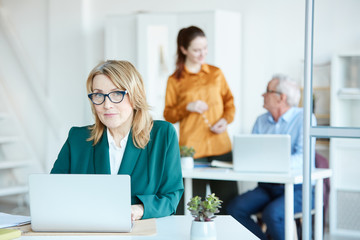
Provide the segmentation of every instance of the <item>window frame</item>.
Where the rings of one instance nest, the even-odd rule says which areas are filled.
[[[303,163],[303,201],[302,205],[303,209],[303,223],[302,234],[305,239],[312,239],[311,226],[311,209],[310,205],[312,196],[311,166],[310,162],[311,156],[311,138],[315,137],[322,138],[360,138],[360,128],[352,127],[343,127],[321,126],[322,127],[312,126],[311,117],[313,106],[313,95],[312,93],[313,89],[312,85],[313,81],[312,77],[313,73],[313,46],[314,12],[314,0],[306,0],[305,15],[305,49],[304,53],[305,57],[304,66],[304,87],[303,91],[304,123],[304,127],[303,132],[304,136]]]

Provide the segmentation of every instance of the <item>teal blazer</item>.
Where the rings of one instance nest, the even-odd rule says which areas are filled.
[[[144,204],[144,212],[143,219],[167,216],[175,213],[176,209],[184,190],[181,169],[179,148],[177,136],[175,129],[170,123],[163,121],[155,121],[150,136],[150,141],[144,149],[136,148],[132,140],[132,131],[131,129],[125,150],[118,174],[127,174],[131,176],[131,204]],[[89,125],[84,127],[72,127],[66,140],[50,173],[67,174],[110,174],[109,147],[107,137],[107,131],[105,130],[102,137],[94,147],[92,142],[87,141],[90,135]]]

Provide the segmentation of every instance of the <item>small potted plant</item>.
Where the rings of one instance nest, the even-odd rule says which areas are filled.
[[[215,214],[219,212],[219,208],[221,208],[222,201],[213,193],[207,196],[205,200],[201,201],[201,197],[197,196],[193,197],[187,204],[190,212],[194,219],[191,226],[191,240],[205,239],[210,240],[216,240],[216,231],[215,224],[213,220],[216,216]]]
[[[180,150],[181,164],[183,169],[190,169],[194,167],[194,161],[193,157],[195,153],[195,149],[192,147],[184,146],[180,146]]]

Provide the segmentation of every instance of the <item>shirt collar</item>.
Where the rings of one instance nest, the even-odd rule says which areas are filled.
[[[113,137],[112,136],[108,128],[107,129],[107,136],[109,144],[109,146],[114,147],[117,149],[119,149],[119,148],[116,144]],[[120,148],[124,148],[126,145],[128,138],[130,130],[121,141],[120,144]]]
[[[205,64],[202,64],[201,68],[201,72],[202,71],[206,73],[209,73],[210,71],[209,65]]]
[[[202,64],[199,73],[202,72],[207,73],[207,75],[210,71],[209,65],[207,64]],[[186,73],[187,74],[199,74],[197,73],[193,73],[189,72],[187,68],[185,67],[187,66],[184,66],[184,70]]]
[[[294,107],[291,107],[289,110],[284,113],[281,117],[283,120],[287,122],[291,122],[294,115],[295,111]]]
[[[290,122],[292,119],[294,115],[294,111],[295,111],[294,107],[292,107],[282,115],[280,117],[278,123],[281,119],[282,120],[286,122]],[[275,122],[270,112],[268,112],[268,119],[271,123],[275,123]]]

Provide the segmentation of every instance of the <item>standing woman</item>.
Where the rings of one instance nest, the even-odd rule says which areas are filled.
[[[207,40],[203,31],[200,28],[193,26],[179,30],[177,41],[177,53],[176,70],[168,79],[165,102],[164,119],[172,123],[180,122],[180,136],[179,145],[193,146],[196,152],[194,156],[196,162],[211,162],[213,159],[225,161],[232,161],[232,153],[231,142],[227,132],[227,125],[233,121],[235,112],[233,96],[222,72],[219,68],[205,63],[205,58],[207,54]],[[237,186],[236,182],[223,181],[210,181],[211,191],[215,193],[223,202],[224,207],[230,199],[237,194]],[[193,182],[194,195],[199,195],[205,198],[205,192],[206,180],[197,180]],[[180,202],[179,209],[183,206]],[[181,209],[177,213],[182,214]]]

